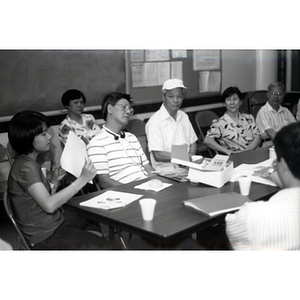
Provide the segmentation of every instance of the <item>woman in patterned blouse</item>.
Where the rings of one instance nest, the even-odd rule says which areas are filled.
[[[260,133],[257,127],[253,116],[249,114],[243,114],[238,111],[241,104],[241,91],[236,87],[229,87],[223,92],[222,97],[226,110],[225,114],[218,119],[214,120],[205,138],[204,143],[208,146],[213,149],[229,155],[247,150],[250,150],[258,148],[261,142]]]
[[[59,130],[59,137],[62,145],[65,145],[68,135],[71,130],[87,144],[88,144],[91,139],[100,132],[100,129],[96,122],[94,117],[90,114],[84,114],[83,111],[85,106],[86,100],[85,96],[81,91],[74,89],[65,92],[62,97],[62,103],[66,108],[68,110],[68,114],[65,119],[61,122]]]

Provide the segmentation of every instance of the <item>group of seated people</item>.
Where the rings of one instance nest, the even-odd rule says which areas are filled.
[[[222,99],[226,108],[224,115],[218,119],[214,120],[205,138],[204,143],[211,148],[222,153],[229,155],[247,150],[252,150],[261,147],[269,147],[273,145],[273,141],[277,132],[283,127],[296,121],[290,110],[285,107],[281,106],[283,100],[285,95],[285,86],[279,82],[275,82],[268,85],[267,99],[269,99],[264,106],[259,110],[255,121],[254,117],[250,114],[240,113],[240,107],[242,103],[242,96],[240,90],[235,87],[230,87],[225,90],[222,95]],[[300,111],[298,115],[300,121]]]
[[[82,92],[75,90],[68,90],[62,97],[62,103],[68,109],[68,114],[61,124],[59,130],[59,137],[63,146],[66,142],[68,134],[71,130],[86,143],[88,158],[79,177],[63,188],[57,190],[65,173],[60,167],[56,169],[50,182],[46,180],[37,162],[37,155],[50,149],[51,137],[47,131],[47,120],[43,114],[31,111],[18,112],[10,121],[8,135],[12,147],[18,153],[11,170],[8,182],[8,194],[18,223],[31,249],[109,249],[113,247],[103,238],[90,232],[70,226],[64,218],[61,207],[92,179],[96,176],[103,189],[151,177],[155,171],[166,168],[177,168],[175,164],[171,163],[171,145],[186,145],[191,156],[196,154],[198,139],[187,114],[180,109],[183,102],[186,88],[180,79],[168,79],[162,87],[162,104],[159,110],[152,115],[146,125],[146,132],[151,163],[147,158],[136,136],[124,130],[134,111],[132,107],[133,102],[129,94],[114,92],[105,95],[102,104],[102,115],[105,122],[101,130],[92,115],[83,113],[86,100]],[[299,197],[300,177],[299,171],[291,166],[282,145],[285,134],[293,134],[298,137],[298,145],[294,137],[290,142],[298,153],[297,162],[300,155],[300,126],[292,115],[281,104],[285,91],[284,86],[280,83],[273,83],[268,86],[268,101],[258,114],[256,124],[252,115],[240,113],[241,93],[237,87],[229,87],[222,95],[226,109],[225,113],[219,120],[214,120],[204,142],[210,147],[228,155],[246,150],[256,149],[262,145],[261,139],[266,142],[274,141],[279,175],[285,188],[298,186]],[[294,123],[290,130],[286,130],[280,136],[275,133],[290,123]],[[282,179],[281,171],[286,174],[289,170],[289,179],[293,178],[293,185]],[[233,246],[238,244],[234,236],[234,230],[230,229],[229,236]],[[227,221],[233,223],[232,218]]]

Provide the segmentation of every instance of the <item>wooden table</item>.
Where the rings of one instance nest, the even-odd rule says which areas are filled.
[[[185,238],[196,232],[200,231],[209,226],[220,221],[225,215],[221,215],[213,218],[182,206],[182,201],[189,199],[205,196],[229,192],[239,192],[238,182],[233,183],[228,182],[221,188],[216,188],[201,184],[194,185],[189,182],[180,183],[163,178],[159,178],[164,182],[173,184],[171,186],[159,192],[147,191],[133,188],[137,185],[148,180],[148,179],[108,189],[111,190],[141,194],[146,198],[153,198],[157,200],[154,217],[153,221],[143,221],[139,201],[135,201],[125,207],[108,211],[105,210],[80,206],[81,202],[92,198],[102,192],[97,192],[75,197],[69,201],[66,205],[77,212],[82,214],[97,221],[108,225],[118,230],[123,230],[139,236],[148,239],[161,243],[168,243],[176,240]],[[246,153],[233,155],[231,159],[234,163],[234,168],[242,162],[255,163],[268,159],[268,149],[252,151]],[[249,199],[254,200],[265,199],[278,191],[278,187],[269,186],[256,183],[252,183]]]

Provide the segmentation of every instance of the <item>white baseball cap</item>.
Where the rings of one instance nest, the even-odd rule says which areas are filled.
[[[183,83],[183,81],[179,79],[169,79],[165,81],[163,85],[162,90],[169,90],[177,88],[182,88],[186,89],[186,88]]]

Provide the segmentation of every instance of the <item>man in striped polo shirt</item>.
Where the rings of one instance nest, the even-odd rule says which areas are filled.
[[[88,156],[92,161],[97,170],[97,177],[100,183],[101,188],[106,188],[146,178],[150,176],[153,169],[148,160],[136,136],[128,132],[124,132],[123,129],[127,124],[131,115],[133,114],[133,109],[131,106],[133,102],[130,95],[121,93],[113,92],[104,97],[102,105],[102,114],[103,118],[106,122],[99,134],[91,140],[87,147]]]
[[[300,250],[300,150],[300,122],[287,125],[276,134],[274,141],[275,149],[277,157],[276,167],[279,177],[284,188],[278,192],[267,201],[249,202],[242,206],[239,211],[233,214],[227,214],[226,219],[226,233],[233,248],[237,250]]]
[[[268,100],[266,104],[259,110],[256,119],[256,123],[261,133],[261,138],[265,141],[263,146],[272,146],[276,133],[283,127],[291,123],[296,121],[290,110],[280,105],[284,99],[285,93],[285,86],[280,82],[275,82],[270,84],[269,83],[267,96]]]

